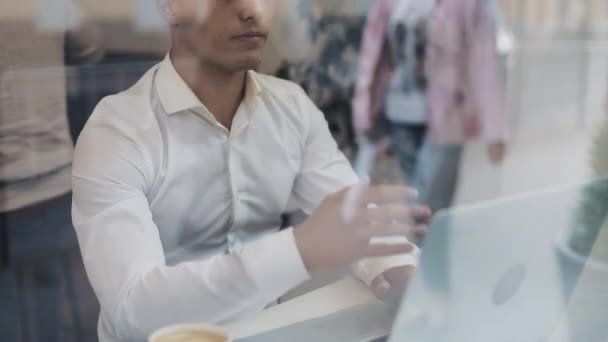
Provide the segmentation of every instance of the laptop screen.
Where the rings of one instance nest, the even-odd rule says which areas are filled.
[[[594,321],[597,334],[607,333],[598,318],[607,316],[608,282],[606,264],[602,264],[608,236],[605,221],[608,203],[608,180],[603,180],[489,202],[484,204],[441,212],[435,217],[423,247],[419,270],[409,289],[395,324],[391,341],[543,341],[552,337],[565,338],[574,327],[563,328],[565,320]],[[593,304],[599,300],[605,305]]]

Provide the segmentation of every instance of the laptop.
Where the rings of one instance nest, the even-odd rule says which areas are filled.
[[[381,338],[372,341],[445,342],[457,341],[478,342],[486,341],[533,342],[570,340],[554,335],[564,317],[569,298],[581,271],[566,267],[560,262],[559,243],[572,224],[576,207],[579,202],[581,185],[556,190],[495,201],[471,207],[442,212],[435,216],[423,248],[419,269],[411,284],[395,321],[389,338]]]

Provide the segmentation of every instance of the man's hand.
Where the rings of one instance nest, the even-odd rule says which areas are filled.
[[[392,186],[370,187],[357,185],[358,198],[351,215],[344,217],[343,210],[350,189],[346,189],[327,197],[305,222],[294,229],[295,240],[305,265],[309,271],[329,270],[348,265],[364,258],[380,257],[408,253],[415,249],[411,243],[394,244],[370,243],[371,238],[395,236],[408,236],[416,233],[418,228],[411,224],[412,212],[424,209],[412,208],[405,204],[412,191],[406,187]],[[368,204],[374,204],[373,208]]]
[[[377,298],[387,302],[398,302],[406,291],[416,269],[416,267],[411,265],[407,266],[395,267],[386,271],[382,274],[378,276],[372,281],[371,288],[372,291]]]
[[[499,142],[497,143],[493,143],[488,145],[488,155],[493,164],[497,164],[501,163],[504,159],[506,155],[507,149],[507,145],[503,142]]]
[[[372,280],[370,287],[375,296],[381,300],[392,303],[398,303],[407,289],[408,286],[416,269],[414,265],[406,265],[404,266],[394,267],[387,270]],[[431,211],[426,208],[419,208],[412,213],[413,217],[419,224],[416,229],[416,237],[419,242],[426,236],[428,224],[431,218]]]

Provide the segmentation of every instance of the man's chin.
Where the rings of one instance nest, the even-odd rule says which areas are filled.
[[[238,59],[218,61],[215,62],[216,66],[227,71],[234,72],[246,71],[251,70],[257,70],[261,63],[261,58],[252,56],[253,57],[243,57]]]
[[[240,59],[242,60],[237,61],[235,68],[236,69],[240,71],[245,70],[257,70],[261,63],[261,57],[254,56],[256,57],[251,57]]]

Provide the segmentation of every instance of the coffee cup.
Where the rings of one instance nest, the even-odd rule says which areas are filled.
[[[217,327],[201,324],[182,324],[163,328],[153,333],[149,338],[149,342],[231,342],[232,340],[228,333]]]

